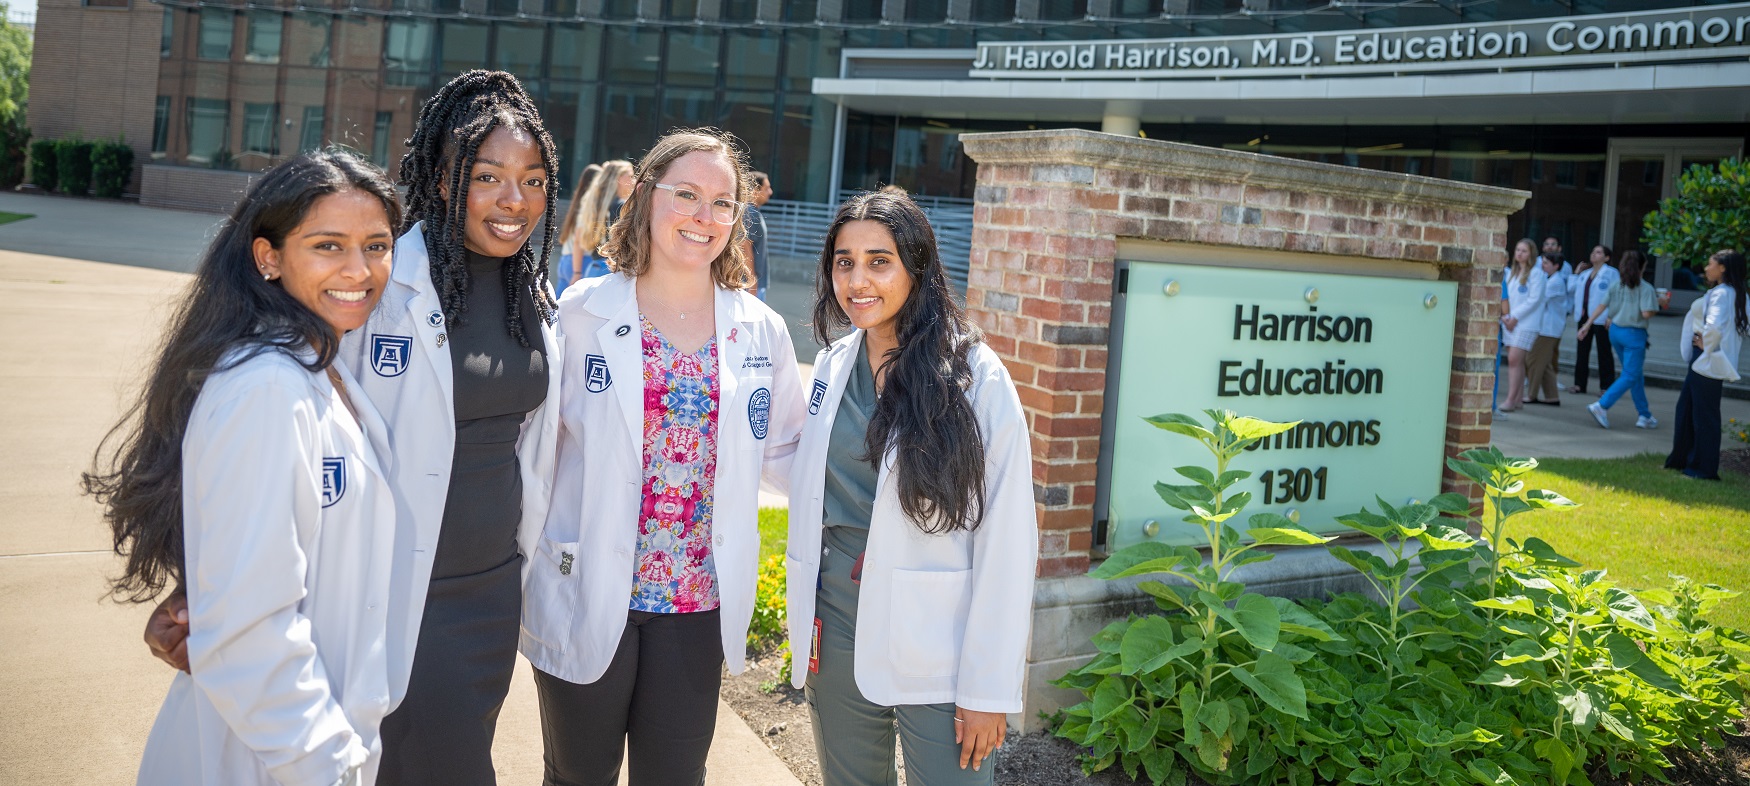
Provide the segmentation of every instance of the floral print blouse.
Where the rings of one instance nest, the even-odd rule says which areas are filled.
[[[710,549],[717,436],[719,384],[718,356],[715,336],[695,353],[683,353],[667,341],[647,319],[641,318],[644,405],[643,456],[644,473],[630,610],[658,613],[704,612],[720,607],[713,555]]]

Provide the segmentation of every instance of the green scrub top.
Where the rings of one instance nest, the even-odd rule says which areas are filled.
[[[874,377],[866,352],[859,349],[859,356],[852,369],[831,429],[827,451],[823,507],[823,546],[847,555],[860,555],[865,548],[878,481],[878,469],[872,462],[863,459],[867,429],[877,401]]]

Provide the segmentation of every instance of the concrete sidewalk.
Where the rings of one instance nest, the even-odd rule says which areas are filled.
[[[139,638],[148,608],[102,601],[106,579],[120,571],[97,505],[77,492],[78,473],[90,466],[93,451],[140,380],[169,309],[189,279],[183,274],[0,250],[0,333],[10,337],[0,348],[0,451],[7,463],[0,475],[0,625],[8,645],[0,648],[0,690],[10,710],[0,714],[0,783],[40,786],[132,783],[146,736],[173,673],[150,656]],[[542,771],[542,747],[534,687],[527,663],[519,657],[517,674],[500,718],[494,754],[501,785],[538,785]],[[799,782],[727,705],[720,704],[708,784],[727,786],[779,786]],[[17,237],[0,231],[0,247]],[[0,210],[18,209],[0,199]]]

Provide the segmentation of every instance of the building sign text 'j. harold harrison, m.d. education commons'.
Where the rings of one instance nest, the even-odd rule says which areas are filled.
[[[1527,69],[1593,64],[1627,64],[1743,57],[1750,53],[1750,2],[1662,11],[1568,17],[1483,24],[1276,35],[1078,42],[993,42],[980,44],[971,77],[1073,79],[1198,78],[1324,74],[1453,71],[1504,68]]]

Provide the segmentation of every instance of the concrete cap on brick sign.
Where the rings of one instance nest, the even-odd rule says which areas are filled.
[[[1083,129],[1047,130],[961,134],[960,140],[967,155],[980,165],[1021,165],[1032,167],[1036,182],[1094,184],[1096,169],[1120,169],[1179,177],[1329,194],[1352,198],[1383,199],[1426,207],[1446,208],[1506,216],[1520,209],[1531,194],[1527,191],[1287,158],[1249,152],[1102,133]]]

